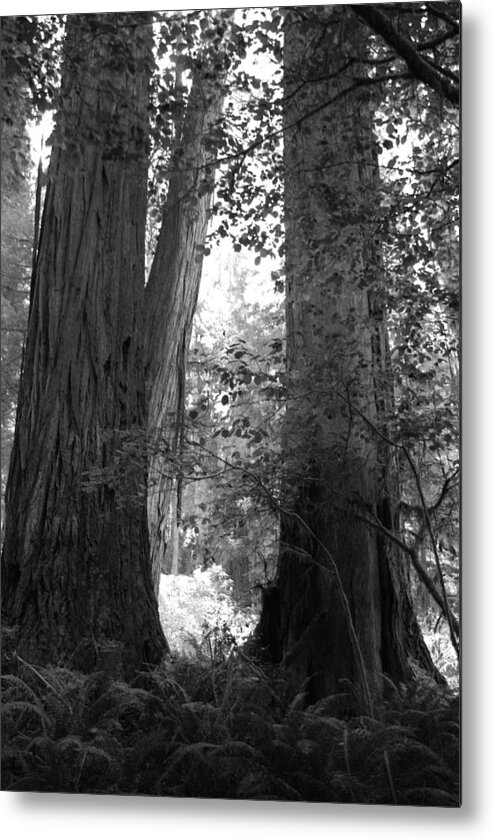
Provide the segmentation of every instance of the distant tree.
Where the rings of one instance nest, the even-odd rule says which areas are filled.
[[[188,351],[201,279],[203,258],[209,251],[207,236],[213,205],[213,194],[217,164],[233,134],[231,111],[224,113],[225,101],[231,109],[232,91],[238,83],[238,66],[244,56],[243,35],[230,10],[205,13],[180,22],[176,62],[178,89],[182,91],[182,112],[175,121],[175,138],[168,166],[167,195],[146,290],[146,378],[149,396],[149,417],[150,459],[148,508],[153,571],[156,581],[160,570],[178,568],[176,519],[179,514],[183,467],[182,448]],[[188,95],[183,80],[188,70],[190,89]]]
[[[25,183],[14,190],[2,188],[2,366],[1,399],[2,429],[1,437],[2,457],[2,497],[5,490],[8,467],[14,432],[18,391],[23,347],[27,327],[32,249],[32,198],[29,184]]]
[[[33,285],[14,443],[6,496],[6,530],[2,561],[2,601],[4,622],[19,629],[18,651],[34,661],[68,663],[80,669],[92,669],[110,644],[120,645],[125,671],[160,661],[167,648],[153,591],[146,514],[146,459],[124,456],[126,434],[145,434],[147,417],[144,382],[143,312],[149,78],[153,64],[150,16],[145,14],[109,16],[87,15],[67,18],[62,84]]]
[[[2,121],[2,142],[3,156],[1,186],[2,231],[1,244],[2,282],[1,286],[2,300],[1,310],[2,326],[1,432],[2,472],[2,500],[4,495],[10,454],[13,440],[22,352],[27,327],[32,258],[33,228],[33,205],[31,185],[28,177],[17,174],[10,163],[12,146],[18,145],[19,124],[14,138],[11,126]],[[25,125],[22,130],[25,144],[28,140]]]
[[[192,69],[192,81],[184,119],[179,128],[170,161],[167,198],[145,294],[146,342],[146,379],[149,397],[149,434],[151,439],[148,504],[153,574],[156,582],[162,569],[166,547],[166,525],[173,486],[179,476],[174,464],[178,452],[185,400],[185,382],[189,343],[199,289],[209,221],[214,179],[214,151],[217,144],[214,134],[218,132],[224,94],[224,64],[227,54],[218,47],[215,68],[212,72],[204,56],[199,66],[190,57],[187,63]],[[226,23],[224,19],[218,39],[220,45]]]
[[[1,139],[2,155],[1,178],[2,226],[1,246],[2,252],[2,378],[1,382],[2,432],[1,436],[2,456],[2,498],[3,502],[14,429],[22,352],[27,326],[34,228],[34,206],[31,173],[32,164],[28,125],[38,111],[41,100],[46,101],[48,94],[43,75],[36,79],[30,61],[31,44],[39,46],[42,38],[50,39],[53,21],[47,23],[24,17],[7,17],[1,19]]]

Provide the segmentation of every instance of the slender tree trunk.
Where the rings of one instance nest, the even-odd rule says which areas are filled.
[[[287,11],[285,25],[285,155],[286,303],[289,394],[284,433],[285,488],[281,526],[281,549],[276,586],[266,593],[258,634],[276,662],[283,662],[297,683],[304,686],[312,700],[341,690],[341,679],[353,683],[369,700],[381,690],[383,672],[400,681],[410,677],[408,655],[413,655],[432,670],[431,660],[419,632],[406,587],[406,575],[395,552],[364,519],[376,516],[392,529],[394,522],[392,502],[396,481],[391,457],[373,432],[388,414],[389,376],[384,318],[377,304],[382,277],[372,231],[378,212],[378,187],[374,149],[371,102],[366,90],[347,92],[354,74],[366,72],[350,61],[362,49],[358,22],[342,7]]]
[[[221,114],[224,92],[220,79],[210,77],[203,71],[195,71],[183,132],[172,159],[169,188],[164,217],[146,290],[146,378],[149,395],[149,437],[153,441],[150,459],[148,513],[151,543],[151,554],[155,586],[162,570],[166,546],[166,527],[171,491],[176,473],[175,463],[185,401],[185,382],[187,358],[193,318],[196,307],[202,270],[203,254],[207,233],[215,167],[207,150],[210,134]]]
[[[178,515],[178,489],[176,486],[170,493],[169,513],[168,520],[168,535],[167,553],[169,556],[169,573],[175,575],[179,575],[179,538]]]
[[[66,663],[84,670],[94,668],[106,646],[116,643],[121,647],[125,672],[160,660],[168,648],[161,629],[152,583],[146,512],[146,401],[144,389],[143,314],[147,157],[147,106],[153,42],[148,14],[111,16],[87,15],[68,18],[62,88],[44,208],[19,400],[15,439],[8,484],[6,533],[2,564],[3,619],[10,625],[19,625],[19,652],[34,661]]]

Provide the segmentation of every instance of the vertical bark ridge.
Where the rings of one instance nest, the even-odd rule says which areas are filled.
[[[103,645],[116,642],[122,647],[123,667],[129,672],[146,662],[157,663],[167,650],[152,586],[145,499],[146,466],[144,445],[147,415],[144,385],[143,308],[147,157],[147,100],[153,47],[148,14],[111,16],[85,15],[68,19],[61,97],[48,178],[19,400],[16,431],[6,498],[6,535],[2,561],[2,596],[4,621],[20,626],[19,648],[27,657],[42,662],[69,663],[84,670],[95,667]],[[141,442],[140,457],[126,457],[122,445],[130,432]]]

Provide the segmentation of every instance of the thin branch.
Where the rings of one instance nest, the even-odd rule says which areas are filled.
[[[249,145],[238,151],[216,157],[214,161],[195,168],[199,170],[212,165],[216,166],[239,159],[243,160],[247,155],[266,143],[298,127],[306,121],[332,105],[339,100],[363,87],[367,87],[385,83],[396,80],[409,80],[409,73],[398,72],[375,77],[352,77],[353,84],[348,85],[345,89],[340,91],[331,98],[318,105],[292,122],[259,137]]]
[[[452,28],[435,37],[425,42],[423,42],[417,45],[417,49],[421,52],[432,49],[441,44],[454,37],[458,34],[453,27]]]
[[[429,65],[434,68],[443,75],[451,80],[455,84],[459,85],[459,80],[457,74],[445,67],[438,65],[437,61],[430,59],[432,58],[427,58]]]
[[[460,31],[460,28],[458,20],[450,16],[450,15],[443,11],[443,3],[440,3],[441,8],[437,8],[437,7],[434,3],[428,2],[426,5],[427,11],[434,15],[445,22],[449,25],[456,35],[459,35]]]
[[[395,28],[386,15],[373,5],[355,5],[351,4],[350,7],[356,15],[366,23],[374,32],[382,37],[386,44],[393,48],[399,57],[403,59],[414,78],[430,87],[456,107],[460,105],[460,93],[458,80],[453,83],[447,80],[441,70],[436,70],[419,52],[409,39],[401,35]]]
[[[445,497],[448,492],[451,483],[458,477],[460,469],[456,468],[451,475],[446,478],[436,501],[432,505],[428,507],[428,513],[434,513],[439,508]]]

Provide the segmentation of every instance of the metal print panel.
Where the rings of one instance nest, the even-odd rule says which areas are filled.
[[[460,6],[459,2],[335,5],[2,17],[2,277],[4,370],[2,440],[5,521],[2,555],[2,790],[459,808],[459,758],[459,92]]]

